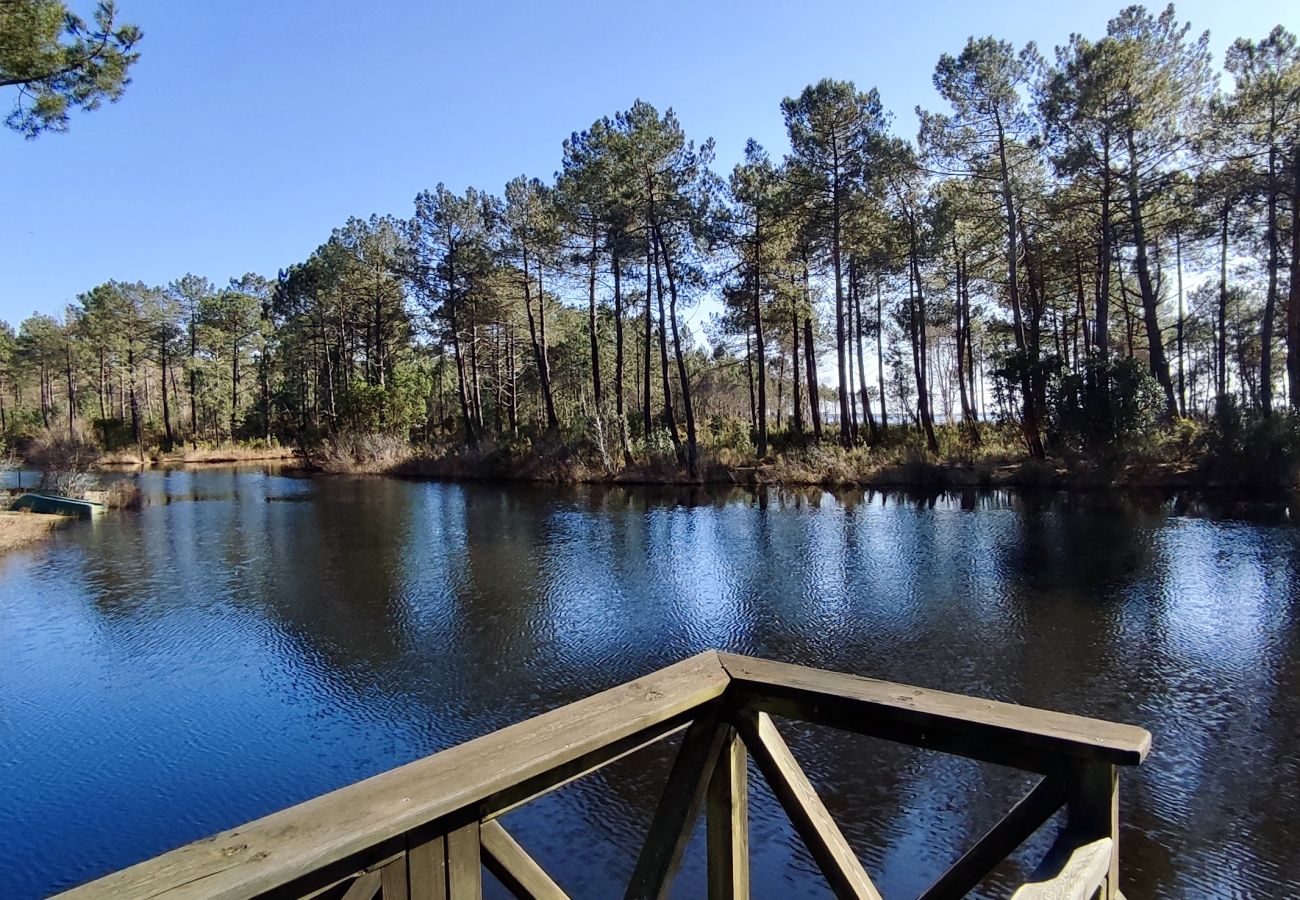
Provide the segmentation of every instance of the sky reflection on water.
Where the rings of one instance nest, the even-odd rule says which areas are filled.
[[[1235,501],[1043,495],[702,491],[466,485],[370,480],[301,480],[255,469],[148,472],[148,507],[59,533],[51,542],[0,560],[0,895],[34,898],[473,737],[712,647],[1142,724],[1156,736],[1152,758],[1123,782],[1123,869],[1130,896],[1287,895],[1300,891],[1296,778],[1300,764],[1300,631],[1294,618],[1300,539],[1284,503],[1244,506]],[[790,744],[887,896],[918,892],[1027,788],[1026,777],[991,767],[786,722]],[[509,815],[511,830],[575,896],[604,896],[628,874],[673,751],[659,746]],[[753,778],[754,897],[823,897],[825,888],[758,777]],[[703,884],[702,829],[696,829],[676,894],[695,897]]]

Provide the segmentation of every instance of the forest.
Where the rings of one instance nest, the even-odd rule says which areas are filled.
[[[30,457],[66,443],[139,458],[225,444],[295,448],[325,468],[385,470],[417,459],[455,460],[461,471],[606,478],[633,471],[692,481],[756,465],[845,479],[899,459],[938,467],[990,459],[1109,472],[1138,461],[1296,481],[1300,436],[1300,47],[1287,29],[1233,42],[1219,66],[1204,35],[1166,9],[1124,8],[1099,36],[1076,35],[1050,53],[985,36],[938,60],[932,77],[942,108],[918,111],[919,133],[903,138],[877,90],[827,78],[773,104],[789,135],[784,156],[750,141],[732,172],[716,171],[714,141],[686,134],[674,113],[640,101],[569,134],[551,178],[517,176],[497,192],[435,185],[402,213],[349,218],[303,261],[218,282],[190,273],[162,286],[114,280],[86,289],[60,313],[0,324],[0,433],[9,452]]]

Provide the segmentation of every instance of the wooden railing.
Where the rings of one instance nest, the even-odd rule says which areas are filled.
[[[922,894],[924,900],[964,896],[1064,805],[1067,825],[1038,871],[1015,893],[1017,899],[1119,897],[1117,767],[1141,763],[1151,736],[1141,728],[710,651],[631,682],[125,869],[65,893],[64,898],[169,898],[342,897],[348,900],[462,900],[480,897],[484,865],[519,898],[563,898],[567,895],[499,823],[500,815],[682,729],[685,733],[625,894],[629,898],[664,897],[697,815],[706,810],[709,897],[734,899],[748,897],[747,754],[753,759],[837,897],[874,898],[881,896],[782,739],[771,716],[788,717],[1041,774],[1038,784]]]

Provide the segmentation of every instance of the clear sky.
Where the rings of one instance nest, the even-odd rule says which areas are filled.
[[[725,2],[439,2],[435,0],[225,0],[119,0],[122,15],[146,32],[133,81],[121,103],[74,117],[70,133],[25,141],[16,133],[0,132],[0,173],[5,185],[0,213],[0,317],[15,324],[33,311],[57,313],[80,292],[109,278],[163,284],[191,270],[222,282],[251,270],[268,276],[311,253],[348,215],[409,214],[414,194],[441,181],[458,190],[470,184],[497,192],[515,174],[549,177],[559,166],[561,140],[640,97],[676,111],[690,137],[717,139],[719,172],[729,171],[751,135],[777,154],[786,149],[778,101],[823,76],[852,79],[861,87],[877,86],[900,134],[914,134],[914,106],[938,107],[929,77],[941,52],[958,52],[972,33],[1038,43],[1047,54],[1073,31],[1099,36],[1120,2],[823,2],[816,0]],[[1297,7],[1264,0],[1183,0],[1178,15],[1210,33],[1217,61],[1235,36],[1262,37],[1276,23],[1300,30]],[[87,12],[90,0],[72,0],[72,8]]]

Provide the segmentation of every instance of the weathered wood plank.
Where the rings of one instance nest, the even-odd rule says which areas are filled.
[[[1062,781],[1048,778],[1041,781],[922,894],[920,900],[941,900],[964,897],[990,874],[992,870],[1036,831],[1061,807],[1067,797],[1067,787]]]
[[[729,728],[711,716],[696,720],[686,732],[657,807],[625,895],[628,900],[658,900],[665,896],[697,818]]]
[[[408,834],[407,861],[411,900],[447,900],[447,865],[445,836],[441,834],[425,836],[416,831]]]
[[[1111,838],[1102,839],[1069,848],[1054,849],[1040,868],[1031,875],[1030,880],[1013,893],[1012,900],[1091,900],[1103,886],[1108,874],[1113,848]]]
[[[1110,855],[1106,875],[1100,891],[1100,900],[1116,900],[1119,894],[1119,791],[1118,772],[1114,765],[1093,762],[1078,765],[1072,774],[1067,811],[1067,827],[1081,844],[1104,838],[1110,840]]]
[[[343,895],[342,900],[373,900],[381,885],[381,875],[379,871],[369,871],[360,874]]]
[[[541,796],[662,740],[688,727],[692,719],[703,707],[697,707],[594,750],[571,762],[554,768],[533,778],[505,788],[483,801],[481,805],[484,821],[503,816]]]
[[[482,900],[482,869],[480,823],[476,820],[451,831],[446,835],[448,900]]]
[[[371,865],[361,872],[349,872],[346,876],[338,878],[332,882],[319,888],[310,891],[295,898],[295,900],[311,900],[334,889],[347,882],[352,882],[366,874],[373,874],[375,880],[379,878],[378,872],[384,866],[401,856],[403,851],[399,851],[388,856]],[[375,881],[377,891],[379,882]]]
[[[1051,758],[1097,760],[1119,765],[1137,765],[1150,749],[1150,734],[1142,728],[1061,713],[735,655],[720,653],[719,658],[733,680],[732,693],[735,701],[762,710],[917,745],[955,752],[1003,764],[1058,772]]]
[[[729,728],[708,788],[706,811],[707,833],[707,871],[709,900],[749,900],[749,858],[747,756],[743,742],[735,728]]]
[[[714,652],[706,652],[649,675],[239,827],[186,846],[69,891],[63,896],[76,900],[141,896],[214,900],[240,900],[285,888],[300,895],[344,877],[393,851],[385,846],[417,826],[472,810],[481,819],[489,798],[512,799],[507,789],[524,784],[534,792],[552,776],[567,778],[616,744],[635,740],[721,697],[729,681]]]
[[[406,857],[404,855],[384,866],[379,872],[381,878],[382,900],[410,900]]]
[[[515,840],[497,820],[482,823],[481,834],[484,863],[492,874],[519,900],[569,900],[568,896],[545,871]]]
[[[873,900],[882,900],[877,890],[767,714],[759,712],[742,714],[737,717],[737,726],[756,763],[826,878],[837,897]]]

